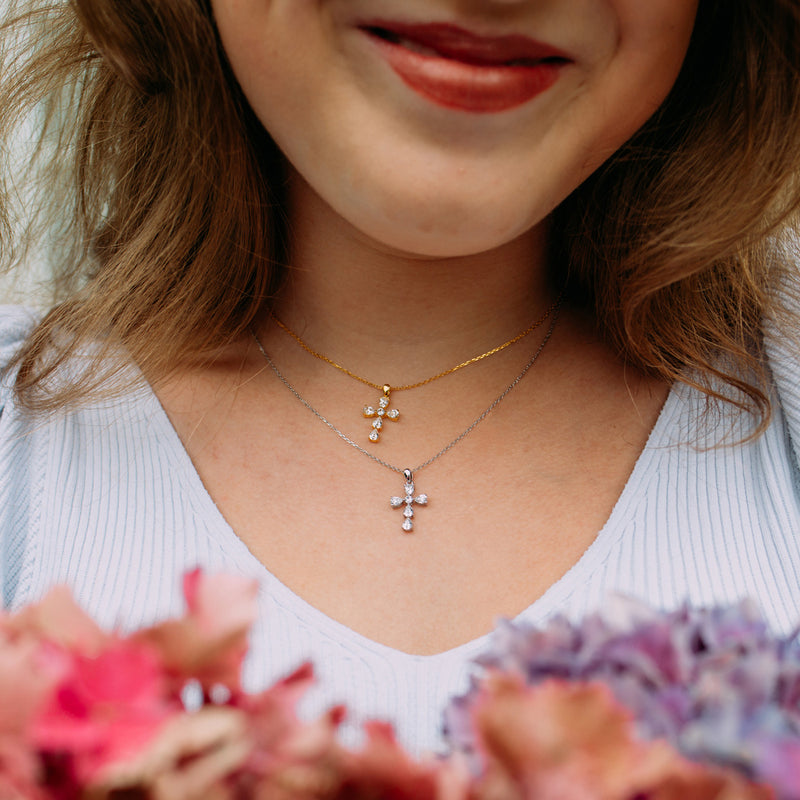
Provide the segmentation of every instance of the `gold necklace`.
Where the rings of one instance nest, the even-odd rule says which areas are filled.
[[[371,429],[368,437],[371,442],[379,442],[385,421],[396,421],[401,417],[398,409],[389,407],[391,403],[391,393],[418,388],[449,375],[498,353],[523,339],[543,324],[560,305],[562,298],[560,294],[555,302],[548,308],[542,316],[520,333],[503,343],[481,354],[468,359],[450,368],[422,380],[413,383],[395,386],[385,383],[374,382],[357,374],[351,370],[339,364],[332,359],[314,350],[296,333],[274,315],[272,317],[276,324],[299,344],[301,348],[314,357],[326,363],[361,383],[381,391],[382,395],[377,402],[377,406],[367,405],[363,407],[363,417],[372,420]]]
[[[553,318],[542,340],[522,370],[513,380],[470,425],[437,452],[413,468],[403,468],[387,461],[367,450],[335,425],[300,394],[279,369],[258,338],[254,331],[250,331],[258,349],[275,375],[297,400],[311,412],[344,442],[374,462],[402,476],[403,480],[403,495],[392,496],[389,500],[389,508],[398,510],[402,509],[402,529],[404,533],[411,533],[414,528],[414,517],[419,508],[429,504],[429,495],[424,493],[417,494],[414,476],[450,451],[474,430],[503,400],[520,382],[535,363],[552,335],[557,321],[561,302],[560,299],[548,313],[553,313]]]

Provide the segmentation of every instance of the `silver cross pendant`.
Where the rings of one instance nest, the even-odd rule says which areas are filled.
[[[390,503],[392,508],[403,508],[403,514],[404,520],[402,524],[402,528],[405,533],[409,533],[413,531],[414,505],[427,505],[428,501],[428,497],[425,493],[414,496],[415,488],[412,473],[409,469],[404,469],[403,474],[405,481],[404,489],[405,493],[404,497],[396,496],[390,497]]]
[[[395,421],[399,418],[400,414],[398,410],[389,408],[391,400],[390,395],[391,387],[388,385],[383,385],[383,396],[379,399],[377,408],[370,406],[365,406],[363,410],[364,417],[373,419],[371,432],[369,434],[369,440],[373,442],[379,442],[381,433],[385,420]]]

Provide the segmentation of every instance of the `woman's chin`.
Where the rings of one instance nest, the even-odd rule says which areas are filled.
[[[390,215],[382,216],[353,214],[349,222],[363,235],[386,251],[426,258],[451,258],[468,256],[493,250],[519,237],[536,226],[537,218],[518,219],[512,214],[498,214],[496,209],[479,208],[468,210],[462,209],[457,212],[443,212],[441,206],[437,208],[435,201],[420,203],[418,207],[405,213],[395,207]]]
[[[474,231],[464,232],[443,231],[432,228],[427,230],[413,229],[398,229],[377,228],[372,231],[361,231],[381,249],[400,255],[423,258],[454,258],[470,256],[496,249],[514,239],[517,235],[509,234],[487,236],[485,231],[481,231],[481,235],[474,235]]]
[[[290,202],[299,217],[317,234],[324,230],[331,242],[344,232],[346,237],[362,238],[366,244],[388,253],[426,258],[456,258],[487,252],[503,246],[535,228],[550,212],[549,196],[542,189],[537,197],[531,193],[526,182],[499,182],[488,178],[468,180],[462,175],[458,181],[445,171],[435,174],[414,173],[410,167],[403,171],[404,180],[380,181],[366,168],[343,187],[335,181],[321,180],[313,187],[296,168],[290,166],[289,179]],[[521,204],[520,197],[525,197],[527,202]]]

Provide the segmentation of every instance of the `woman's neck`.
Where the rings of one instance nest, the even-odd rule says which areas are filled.
[[[523,236],[494,250],[474,255],[445,258],[421,257],[389,250],[349,225],[314,194],[300,189],[293,212],[290,277],[276,304],[275,315],[312,345],[333,358],[350,363],[367,372],[393,364],[398,376],[387,375],[387,379],[413,380],[427,377],[427,373],[487,350],[515,336],[546,310],[554,298],[545,278],[545,225],[538,226]]]

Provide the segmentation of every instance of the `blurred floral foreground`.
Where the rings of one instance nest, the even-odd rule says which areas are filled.
[[[602,613],[575,626],[560,618],[539,629],[506,623],[495,633],[494,648],[481,659],[480,675],[465,696],[453,700],[443,716],[450,755],[416,761],[397,744],[389,722],[367,723],[364,747],[354,751],[338,744],[336,732],[346,710],[337,707],[313,722],[299,721],[294,708],[314,678],[309,664],[260,694],[242,691],[240,670],[255,612],[256,584],[239,578],[192,573],[184,577],[186,615],[127,636],[104,632],[78,608],[65,589],[56,589],[38,604],[0,618],[0,798],[75,798],[264,799],[368,798],[466,800],[721,800],[800,799],[800,654],[794,638],[776,639],[751,606],[659,613],[628,600],[612,598]],[[187,712],[181,699],[187,686],[202,687],[203,708]]]

